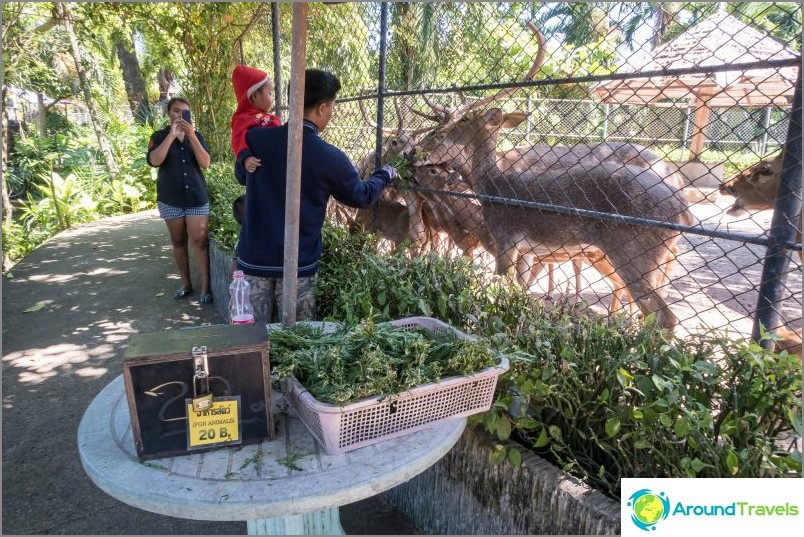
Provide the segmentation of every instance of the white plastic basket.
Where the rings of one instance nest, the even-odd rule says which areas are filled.
[[[341,406],[320,403],[294,378],[283,379],[285,397],[310,432],[328,454],[342,453],[417,431],[448,419],[463,417],[486,411],[491,406],[498,377],[508,370],[509,365],[506,357],[501,357],[498,364],[467,376],[445,378],[437,383],[428,383],[394,396],[367,398],[352,404]],[[439,320],[427,317],[411,317],[390,322],[395,326],[405,329],[422,328],[436,334],[451,332],[461,339],[471,337]]]

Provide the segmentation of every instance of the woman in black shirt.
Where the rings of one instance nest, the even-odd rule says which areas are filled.
[[[150,165],[159,168],[157,178],[157,203],[161,218],[165,220],[173,247],[174,258],[182,279],[183,286],[174,294],[174,298],[181,299],[191,295],[193,291],[189,268],[188,237],[194,249],[201,285],[200,304],[212,304],[209,271],[208,234],[209,204],[206,183],[201,169],[209,167],[211,161],[206,142],[201,133],[195,130],[192,123],[183,118],[184,111],[190,111],[189,103],[181,98],[175,97],[169,100],[167,110],[171,125],[152,134],[149,144],[147,160]]]

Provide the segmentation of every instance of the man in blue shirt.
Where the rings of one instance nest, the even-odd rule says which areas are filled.
[[[353,207],[364,208],[374,203],[385,187],[398,178],[395,167],[387,166],[375,171],[368,180],[362,182],[354,165],[342,151],[321,139],[319,135],[330,122],[337,93],[341,86],[336,76],[326,71],[308,69],[305,74],[304,118],[303,127],[298,262],[298,287],[297,320],[315,319],[314,292],[319,260],[322,253],[322,229],[330,196],[342,203]],[[280,127],[249,129],[245,138],[252,153],[261,163],[254,173],[248,173],[245,178],[246,191],[244,213],[238,242],[236,261],[238,268],[244,272],[251,286],[250,298],[257,322],[272,322],[274,306],[281,312],[282,281],[284,260],[284,237],[288,128],[287,124]]]

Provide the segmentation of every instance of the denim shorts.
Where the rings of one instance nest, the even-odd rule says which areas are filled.
[[[181,208],[172,206],[161,202],[157,202],[157,206],[159,211],[160,217],[164,220],[170,220],[182,218],[189,216],[208,216],[210,209],[209,203],[202,206],[197,207]]]

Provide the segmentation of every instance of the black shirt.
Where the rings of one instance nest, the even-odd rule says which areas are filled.
[[[204,176],[196,159],[189,137],[185,136],[183,142],[179,142],[178,138],[173,141],[163,162],[159,167],[157,177],[157,201],[176,207],[182,208],[199,207],[207,204],[209,200]],[[168,135],[170,130],[169,126],[152,134],[148,148],[147,161],[151,166],[150,153],[162,143]],[[203,148],[209,152],[205,139],[200,132],[196,131],[196,135]]]

